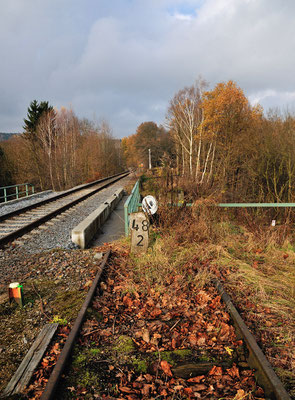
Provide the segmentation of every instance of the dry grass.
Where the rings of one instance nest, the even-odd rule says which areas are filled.
[[[192,279],[197,286],[202,287],[208,283],[214,274],[218,274],[223,279],[227,290],[240,310],[246,322],[256,337],[263,350],[285,384],[291,395],[295,397],[295,233],[291,225],[285,225],[270,227],[270,221],[266,221],[259,217],[241,214],[232,216],[214,206],[214,201],[207,200],[196,203],[191,210],[187,207],[170,209],[166,206],[159,211],[159,225],[154,231],[154,243],[146,255],[136,259],[134,274],[135,279],[143,276],[147,285],[161,291],[166,290],[165,281],[168,275],[174,273],[182,276],[181,284],[185,286]],[[193,264],[200,266],[198,271],[191,272]]]
[[[134,263],[133,268],[133,278],[136,283],[143,282],[142,289],[144,291],[152,287],[157,291],[163,293],[169,291],[169,285],[167,288],[167,277],[174,275],[178,276],[180,285],[185,286],[191,283],[194,283],[195,287],[202,288],[212,279],[212,275],[210,271],[202,270],[194,272],[189,268],[190,261],[195,258],[195,248],[184,245],[176,247],[174,235],[165,235],[161,236],[155,231],[155,238],[153,246],[149,248],[147,253],[138,257],[133,258]]]

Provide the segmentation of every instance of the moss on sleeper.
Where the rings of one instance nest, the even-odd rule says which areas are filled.
[[[177,350],[160,352],[160,358],[165,361],[166,361],[173,366],[174,366],[180,361],[191,357],[193,352],[189,349],[179,349]],[[159,353],[154,351],[153,356],[157,358],[159,357]]]
[[[94,356],[98,355],[102,353],[101,349],[97,348],[91,348],[90,350],[89,348],[89,353]]]
[[[82,386],[83,387],[89,387],[93,386],[96,387],[100,387],[100,380],[98,375],[97,374],[97,373],[87,370],[80,374],[77,380],[77,384]]]
[[[123,335],[118,337],[112,349],[115,353],[111,357],[114,363],[125,363],[129,365],[135,372],[140,373],[147,373],[149,365],[149,360],[144,358],[137,354],[137,355],[132,354],[136,351],[136,347],[131,337]]]
[[[119,336],[115,343],[114,347],[113,345],[113,350],[115,351],[119,354],[127,355],[135,351],[136,350],[135,345],[131,337],[130,337],[126,335],[121,335],[123,336]]]
[[[148,371],[149,363],[144,359],[140,359],[134,356],[130,358],[130,361],[132,366],[135,372],[140,373],[147,373]]]

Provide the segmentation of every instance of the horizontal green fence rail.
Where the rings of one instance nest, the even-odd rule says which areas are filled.
[[[267,207],[271,208],[275,208],[279,207],[283,208],[284,207],[286,208],[291,207],[295,207],[295,203],[220,203],[216,204],[216,206],[224,208],[239,208],[237,207],[244,208],[257,208],[262,207],[267,208]],[[184,206],[191,207],[193,203],[189,203],[179,202],[177,203],[173,203],[173,207],[174,206]],[[169,205],[172,205],[170,202]]]
[[[257,207],[295,207],[295,203],[219,203],[218,206],[221,207],[227,208],[234,207],[240,207],[244,208]]]
[[[140,205],[139,179],[135,184],[130,195],[129,196],[124,205],[124,210],[125,230],[125,235],[128,236],[129,230],[129,217],[130,213],[137,212]]]
[[[125,234],[127,237],[129,232],[129,214],[137,211],[141,205],[140,201],[139,184],[139,179],[134,186],[130,195],[124,205]],[[220,203],[216,206],[223,208],[257,208],[262,207],[267,208],[274,208],[281,207],[279,208],[295,207],[295,203]],[[184,203],[183,201],[176,203],[171,203],[168,205],[177,206],[184,206],[191,207],[193,203]]]
[[[34,187],[32,184],[28,183],[24,183],[22,184],[12,185],[10,186],[0,187],[0,195],[3,191],[3,196],[0,196],[0,203],[4,198],[4,202],[7,202],[10,197],[18,199],[21,197],[29,196],[30,194],[34,194]]]

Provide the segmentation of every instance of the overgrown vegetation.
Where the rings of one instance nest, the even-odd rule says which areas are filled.
[[[193,85],[179,90],[171,100],[167,113],[167,124],[169,139],[161,140],[164,133],[161,127],[162,136],[150,134],[149,141],[146,140],[146,130],[142,129],[143,123],[139,127],[136,134],[124,139],[124,153],[128,164],[137,167],[143,163],[148,168],[148,149],[150,148],[155,157],[151,160],[153,168],[160,165],[173,168],[174,174],[183,177],[183,185],[193,193],[194,199],[213,195],[223,201],[238,202],[294,202],[295,168],[295,116],[289,113],[284,115],[271,111],[266,115],[260,105],[251,106],[242,89],[234,82],[219,83],[211,90],[207,90],[207,82],[200,80]]]
[[[268,211],[234,211],[218,208],[212,198],[196,200],[191,207],[177,207],[165,206],[164,199],[171,202],[171,197],[177,199],[180,194],[173,190],[167,192],[166,175],[160,180],[151,177],[143,185],[143,189],[151,193],[153,185],[162,203],[159,212],[159,217],[155,224],[159,226],[154,228],[155,244],[152,251],[137,261],[141,272],[153,287],[157,287],[158,282],[163,283],[169,274],[167,268],[176,271],[189,270],[196,264],[201,265],[191,277],[187,276],[182,283],[184,287],[189,279],[202,283],[210,281],[213,275],[219,277],[234,300],[247,324],[255,335],[264,352],[291,394],[295,399],[295,316],[294,312],[295,302],[295,243],[294,214],[289,211],[272,210]],[[273,218],[280,222],[275,226],[270,226]],[[148,268],[142,268],[145,264]]]
[[[153,185],[161,201],[158,216],[153,222],[151,233],[151,244],[146,254],[139,256],[129,255],[129,243],[126,239],[103,247],[99,251],[112,248],[111,263],[100,284],[101,294],[95,298],[92,309],[87,310],[87,318],[73,357],[73,367],[64,382],[59,398],[103,398],[109,396],[124,398],[154,398],[158,395],[168,399],[195,398],[264,399],[263,391],[255,383],[253,372],[247,367],[245,349],[241,342],[236,338],[227,313],[211,283],[212,279],[217,276],[221,280],[233,299],[247,324],[291,395],[295,399],[295,339],[294,288],[295,284],[294,257],[295,231],[290,223],[293,217],[290,213],[276,216],[281,223],[274,227],[270,226],[272,214],[221,211],[212,198],[195,201],[191,207],[171,207],[169,203],[181,195],[169,176],[167,187],[167,174],[153,180],[151,174],[142,179],[143,191],[151,192]],[[46,365],[36,373],[30,389],[39,396],[51,369]],[[57,318],[65,317],[57,312]],[[64,302],[62,296],[57,303]]]

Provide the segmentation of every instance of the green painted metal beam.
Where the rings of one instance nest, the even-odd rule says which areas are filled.
[[[227,208],[240,207],[244,208],[257,207],[276,207],[295,207],[295,203],[219,203],[218,206],[220,207]]]
[[[129,230],[129,214],[138,211],[140,198],[139,187],[139,179],[135,184],[130,195],[127,199],[124,205],[124,210],[125,230],[125,235],[128,236]]]
[[[295,207],[295,203],[220,203],[216,205],[223,208],[236,208],[240,207],[241,208],[261,207],[268,208],[266,207],[272,208],[281,207]],[[179,206],[181,207],[185,205],[185,206],[190,207],[192,206],[192,203],[186,203],[180,202],[178,203],[168,203],[168,205]]]
[[[34,194],[34,187],[32,184],[28,183],[25,183],[21,184],[13,185],[2,187],[0,187],[0,192],[3,191],[4,195],[0,197],[0,201],[2,199],[4,199],[4,203],[8,201],[10,197],[14,197],[17,199],[19,199],[23,193],[26,197],[29,196],[29,188],[31,188],[31,193]],[[15,189],[15,193],[9,193],[9,189],[10,191],[11,189]],[[23,190],[20,188],[24,188]]]
[[[133,188],[131,193],[124,205],[125,223],[125,235],[128,236],[129,228],[129,214],[133,212],[138,211],[138,209],[141,205],[140,200],[139,185],[139,181],[137,181]],[[295,207],[295,203],[220,203],[216,205],[223,208],[272,208]],[[171,206],[182,206],[191,207],[192,203],[177,202],[179,203],[168,204]]]

